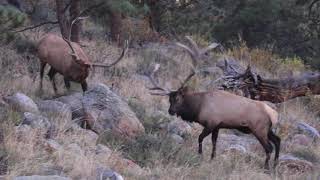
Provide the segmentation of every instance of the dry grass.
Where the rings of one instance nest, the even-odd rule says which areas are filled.
[[[255,67],[257,72],[262,75],[270,78],[274,78],[285,77],[293,75],[297,75],[304,71],[308,69],[303,63],[303,61],[297,57],[291,58],[282,58],[267,49],[255,49],[257,48],[252,49],[248,48],[245,42],[240,42],[240,46],[232,48],[228,50],[227,55],[234,57],[238,60],[240,60],[243,65],[251,64],[251,66]]]
[[[278,173],[270,174],[264,173],[263,166],[264,155],[260,157],[256,152],[244,155],[238,154],[219,154],[214,161],[209,161],[211,149],[210,138],[205,139],[204,150],[205,154],[202,159],[197,155],[197,137],[201,130],[200,126],[194,125],[192,136],[182,145],[170,144],[170,140],[166,139],[166,134],[157,129],[150,131],[144,136],[132,143],[115,140],[111,155],[97,156],[94,152],[95,144],[91,142],[86,130],[65,131],[71,127],[69,123],[58,123],[58,132],[54,140],[58,142],[63,148],[53,153],[48,152],[43,145],[44,139],[40,138],[41,131],[29,130],[22,137],[17,134],[15,124],[21,120],[17,114],[12,113],[1,121],[1,127],[4,131],[5,138],[4,142],[9,164],[9,176],[34,174],[40,171],[44,165],[59,167],[65,175],[75,179],[92,177],[96,168],[100,165],[107,166],[117,171],[128,179],[238,179],[297,179],[306,178],[306,173],[296,177],[289,177]],[[146,88],[149,84],[148,80],[140,74],[148,72],[156,62],[162,65],[156,76],[163,86],[174,89],[179,86],[179,80],[184,78],[189,72],[190,57],[184,52],[165,47],[155,45],[145,49],[132,51],[117,65],[113,68],[109,69],[96,68],[88,80],[90,84],[101,82],[113,87],[116,92],[129,102],[134,100],[141,111],[141,115],[144,124],[159,120],[150,118],[153,112],[160,111],[166,113],[168,102],[167,98],[151,96]],[[31,97],[38,98],[37,89],[39,83],[38,70],[34,67],[38,59],[31,59],[32,63],[28,62],[25,55],[19,54],[10,46],[0,46],[0,69],[3,73],[0,79],[0,96],[11,94],[18,91],[25,93]],[[308,99],[295,99],[285,103],[279,108],[281,125],[278,130],[285,143],[295,131],[295,123],[299,121],[306,122],[319,129],[319,97],[313,97]],[[251,63],[257,67],[258,72],[270,77],[277,76],[293,68],[294,73],[305,69],[298,61],[292,64],[288,63],[266,50],[249,49],[244,46],[232,49],[227,53],[240,59],[243,64]],[[94,41],[82,42],[87,45],[85,49],[93,61],[109,63],[119,55],[122,49],[107,45],[101,41]],[[309,151],[292,144],[281,149],[281,153],[295,153],[308,159],[320,159],[320,150],[318,146],[312,146],[313,150]],[[121,156],[129,158],[143,166],[144,173],[134,173],[131,168],[127,168],[121,160]],[[53,96],[52,86],[47,77],[44,83],[44,97],[49,98]],[[197,87],[204,80],[198,77],[189,84],[201,90],[207,87]],[[58,83],[61,93],[65,93],[65,89],[62,83]],[[319,174],[308,174],[314,179],[319,178]],[[151,142],[150,146],[146,148],[147,142]],[[22,74],[17,77],[13,74]],[[65,121],[59,119],[55,122]],[[75,90],[80,91],[79,86]],[[148,152],[142,154],[143,150]],[[39,35],[34,35],[35,39]]]

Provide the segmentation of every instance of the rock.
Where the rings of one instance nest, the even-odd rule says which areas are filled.
[[[292,139],[292,144],[296,145],[307,146],[311,145],[313,143],[311,138],[303,134],[297,134],[293,136]]]
[[[121,175],[114,171],[107,169],[107,170],[103,168],[98,168],[97,171],[97,175],[96,179],[99,180],[123,180],[123,177]]]
[[[229,150],[233,151],[237,151],[241,153],[253,152],[257,153],[258,152],[262,152],[264,155],[264,150],[263,148],[258,141],[254,137],[246,135],[244,136],[237,136],[233,134],[229,134],[219,133],[218,140],[217,138],[217,143],[216,148],[217,146],[217,152],[225,152]],[[210,145],[211,143],[211,138],[210,140]]]
[[[303,132],[307,134],[310,137],[315,139],[319,139],[320,138],[320,134],[319,134],[318,130],[311,126],[306,123],[302,122],[298,122],[300,123],[297,123],[297,128],[298,130]]]
[[[39,165],[38,166],[34,171],[34,175],[35,174],[43,176],[55,176],[53,175],[65,176],[63,171],[64,169],[63,167],[52,164],[49,162],[45,163],[43,163]]]
[[[47,130],[51,128],[51,124],[47,118],[43,116],[34,114],[33,113],[25,112],[23,116],[23,119],[21,124],[23,124],[31,126],[32,128],[36,128],[45,129]]]
[[[173,141],[179,144],[183,144],[184,143],[184,139],[180,136],[176,134],[171,134],[170,137]]]
[[[70,106],[72,113],[72,119],[76,119],[78,118],[80,119],[84,117],[84,110],[82,104],[82,100],[83,96],[82,93],[75,93],[67,96],[63,96],[56,99],[54,100],[61,102]]]
[[[241,145],[237,144],[234,144],[230,146],[224,150],[224,152],[228,152],[229,154],[229,152],[239,154],[243,154],[247,153],[247,151],[245,147]]]
[[[51,153],[58,151],[62,148],[62,147],[59,143],[54,140],[50,139],[48,139],[47,141],[46,139],[45,146],[46,150]]]
[[[22,93],[17,93],[11,96],[5,97],[3,99],[10,107],[16,111],[24,113],[25,112],[30,112],[35,114],[39,114],[39,110],[38,107],[34,101],[30,98],[29,97]]]
[[[74,135],[78,135],[76,136],[79,137],[80,143],[84,145],[85,146],[96,146],[96,144],[98,140],[99,136],[97,134],[90,130],[79,128],[78,130],[74,132]]]
[[[133,137],[139,134],[144,133],[144,127],[137,118],[135,114],[129,107],[127,103],[123,101],[120,97],[109,89],[106,85],[102,84],[98,84],[91,89],[85,92],[83,99],[83,106],[85,109],[85,117],[88,124],[95,132],[102,133],[107,129],[111,129],[113,133],[127,137]]]
[[[80,155],[84,155],[84,152],[78,144],[74,143],[70,144],[65,147],[66,150],[73,153],[73,154]]]
[[[311,162],[295,157],[294,156],[290,154],[288,154],[280,156],[279,161],[278,170],[283,174],[291,174],[289,175],[296,174],[301,174],[307,172],[311,172],[313,169],[313,165]]]
[[[67,125],[71,126],[70,125],[72,121],[72,112],[70,106],[67,105],[58,101],[50,100],[45,100],[37,102],[37,103],[39,107],[39,110],[48,117],[51,123],[57,127],[64,127]]]
[[[72,180],[69,178],[58,176],[54,175],[56,176],[44,176],[34,175],[32,176],[22,176],[14,177],[13,180]]]
[[[112,153],[112,150],[106,146],[101,144],[98,144],[96,147],[95,153],[97,154],[101,154],[108,155]]]
[[[168,126],[167,124],[167,129],[169,133],[176,134],[182,137],[186,137],[190,135],[191,135],[192,129],[190,125],[187,122],[177,119],[176,120],[169,122]]]
[[[131,174],[140,175],[144,174],[144,170],[138,165],[132,161],[127,159],[121,158],[117,158],[117,160],[116,160],[114,168],[118,170],[120,170],[128,172],[128,174]]]

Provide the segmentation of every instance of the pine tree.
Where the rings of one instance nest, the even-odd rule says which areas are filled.
[[[13,39],[14,35],[12,32],[9,32],[13,29],[19,27],[24,24],[24,23],[26,20],[26,15],[15,8],[10,6],[4,6],[0,5],[0,41],[9,41]]]

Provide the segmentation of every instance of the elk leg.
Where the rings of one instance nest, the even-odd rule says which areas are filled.
[[[44,71],[46,64],[45,62],[41,62],[40,69],[40,90],[42,90],[42,85],[43,87],[42,83],[43,85],[43,77]]]
[[[57,93],[57,89],[56,84],[54,80],[54,77],[57,72],[54,68],[51,67],[48,73],[48,75],[52,83],[54,91],[56,92],[54,93]]]
[[[211,158],[212,160],[215,156],[216,148],[216,143],[218,136],[219,129],[218,128],[213,131],[212,132],[212,147],[213,145],[212,150]]]
[[[199,136],[198,140],[199,146],[198,153],[201,154],[202,154],[202,143],[203,139],[211,133],[212,132],[208,129],[206,128],[205,127]]]
[[[84,80],[81,84],[83,92],[85,92],[87,89],[87,82],[85,81]]]
[[[268,134],[268,136],[269,140],[270,140],[274,143],[275,147],[275,155],[274,164],[274,168],[275,168],[278,162],[279,154],[280,149],[281,139],[277,136],[270,130]]]
[[[266,158],[264,168],[268,170],[269,170],[269,164],[270,156],[272,152],[273,148],[268,138],[268,137],[267,133],[264,137],[264,135],[255,134],[256,137],[259,141],[263,147],[266,153]]]
[[[70,90],[71,85],[69,80],[66,78],[64,78],[64,82],[67,89]]]

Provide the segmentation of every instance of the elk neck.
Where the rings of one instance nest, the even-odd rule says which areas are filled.
[[[203,94],[201,93],[193,93],[191,94],[186,94],[184,98],[183,106],[180,110],[177,115],[181,116],[181,118],[185,121],[193,122],[197,122],[198,120],[198,116],[200,111],[201,105],[202,100],[203,102]]]

